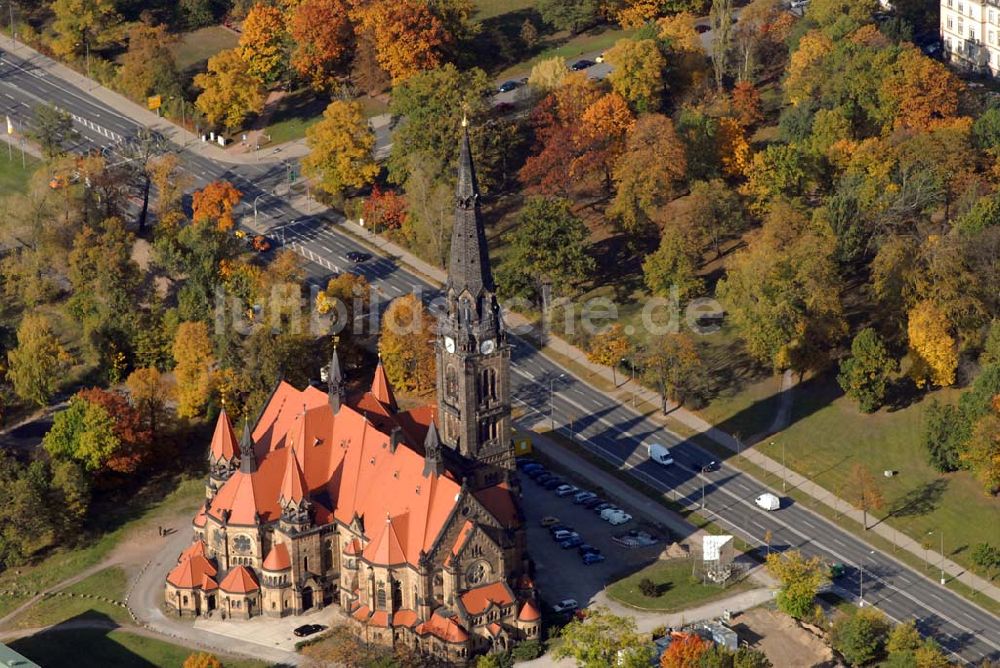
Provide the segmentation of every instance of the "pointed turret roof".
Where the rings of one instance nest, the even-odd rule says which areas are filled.
[[[385,406],[395,412],[398,408],[380,356],[371,387],[371,395]]]
[[[331,388],[343,382],[343,376],[340,365],[336,347],[334,345],[328,368],[328,384]]]
[[[220,584],[220,588],[225,592],[244,594],[253,592],[258,590],[259,586],[252,572],[244,566],[240,565],[230,571]]]
[[[456,211],[451,246],[447,286],[458,294],[467,289],[472,295],[478,295],[484,290],[495,291],[490,265],[485,231],[480,213],[478,185],[471,153],[468,123],[463,118],[463,134],[458,163],[458,180],[456,192]]]
[[[240,450],[240,471],[248,474],[256,472],[257,468],[257,463],[253,440],[249,426],[248,418],[244,417],[244,427],[239,446]]]
[[[287,504],[296,505],[300,504],[306,498],[307,492],[307,488],[302,470],[297,459],[294,447],[288,453],[279,499],[279,503],[283,506]]]
[[[212,463],[223,461],[230,461],[234,459],[238,451],[237,440],[230,420],[224,408],[220,412],[212,439],[210,449],[210,459]]]
[[[399,536],[399,532],[405,535],[408,515],[404,514],[391,518],[387,516],[383,530],[377,539],[368,545],[363,552],[363,557],[373,564],[382,565],[393,565],[407,562]]]
[[[424,441],[424,465],[423,476],[426,477],[430,475],[440,475],[443,471],[442,452],[441,454],[439,436],[436,427],[435,421],[432,419],[429,425]]]

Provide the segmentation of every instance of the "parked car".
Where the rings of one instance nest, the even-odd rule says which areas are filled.
[[[345,256],[348,260],[357,264],[362,263],[366,261],[373,256],[369,253],[362,252],[356,251],[349,251]]]
[[[555,492],[557,496],[564,497],[576,493],[580,489],[573,485],[569,484],[565,484],[561,486],[556,488]]]
[[[543,468],[539,468],[535,469],[531,469],[530,471],[524,472],[526,476],[539,482],[543,476],[548,476],[552,475],[550,472]]]
[[[560,522],[559,518],[552,516],[544,516],[540,521],[540,525],[547,528],[559,524]]]
[[[769,492],[766,492],[755,498],[756,505],[761,508],[768,511],[774,511],[780,509],[780,498],[774,494]]]
[[[307,624],[295,628],[292,633],[298,637],[305,637],[316,633],[326,629],[326,626],[318,624]]]
[[[613,515],[624,511],[614,506],[610,506],[600,512],[600,518],[606,520]]]
[[[587,69],[595,64],[595,62],[587,59],[582,59],[572,63],[571,70],[575,71],[579,71]]]
[[[596,505],[592,509],[593,511],[600,514],[605,510],[609,508],[615,507],[609,502],[605,501]]]
[[[695,29],[698,34],[703,34],[711,30],[711,26],[707,24],[695,24]]]
[[[619,511],[619,512],[611,516],[607,520],[611,525],[615,526],[627,523],[632,519],[631,515],[623,511]]]
[[[551,478],[544,483],[543,487],[548,490],[554,490],[560,487],[566,483],[564,479],[560,477],[556,476]]]
[[[516,460],[516,465],[519,469],[524,470],[530,466],[542,466],[538,462],[530,458],[524,457],[517,457]]]
[[[560,601],[553,606],[553,612],[558,613],[573,612],[579,608],[578,602],[574,599],[569,598]]]
[[[580,542],[576,545],[582,544],[582,539],[578,533],[574,531],[562,531],[556,533],[553,537],[560,545],[564,542],[571,539],[580,539]]]
[[[576,493],[573,497],[573,502],[576,504],[583,504],[597,497],[595,493],[588,491],[583,491]]]
[[[546,471],[545,467],[540,464],[536,463],[528,463],[523,465],[520,470],[525,473],[529,473],[533,471]]]
[[[566,539],[560,542],[560,546],[564,549],[571,549],[583,544],[583,539],[578,535],[573,535]]]
[[[511,80],[507,80],[502,83],[498,86],[498,93],[504,93],[509,92],[514,90],[520,85],[518,81]]]
[[[551,525],[549,528],[550,534],[555,535],[557,532],[562,531],[572,532],[574,530],[571,526],[559,523],[560,524]]]
[[[590,565],[598,563],[605,561],[605,556],[598,552],[590,552],[582,555],[582,563],[585,565]]]
[[[600,504],[607,503],[605,500],[598,496],[594,496],[594,497],[586,501],[582,504],[584,508],[589,509],[593,509]]]
[[[589,544],[584,543],[578,547],[578,552],[581,557],[588,553],[600,553],[600,549],[593,546]]]

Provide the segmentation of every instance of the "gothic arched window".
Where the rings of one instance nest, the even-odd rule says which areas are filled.
[[[452,366],[447,366],[445,374],[445,392],[447,398],[454,400],[457,394],[458,388],[457,370]]]

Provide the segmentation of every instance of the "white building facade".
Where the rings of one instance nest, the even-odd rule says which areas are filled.
[[[945,54],[952,63],[966,68],[996,75],[1000,73],[1000,0],[941,0],[941,37]]]

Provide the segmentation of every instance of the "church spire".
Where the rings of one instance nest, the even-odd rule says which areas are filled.
[[[334,346],[327,372],[328,392],[328,402],[332,409],[334,414],[338,413],[341,405],[344,401],[344,379],[341,370],[338,356],[336,346]]]
[[[457,294],[467,289],[473,295],[478,297],[483,290],[493,292],[495,288],[489,261],[485,232],[481,217],[479,201],[479,191],[471,152],[468,122],[463,118],[463,129],[458,164],[458,179],[456,191],[456,212],[452,238],[447,286]]]
[[[257,463],[253,440],[250,430],[248,418],[244,417],[244,425],[242,435],[240,441],[240,471],[244,473],[254,473],[257,469]]]
[[[441,448],[438,433],[435,425],[435,421],[432,419],[425,437],[424,446],[424,455],[425,463],[423,473],[424,478],[431,475],[440,476],[443,471],[443,464]]]

